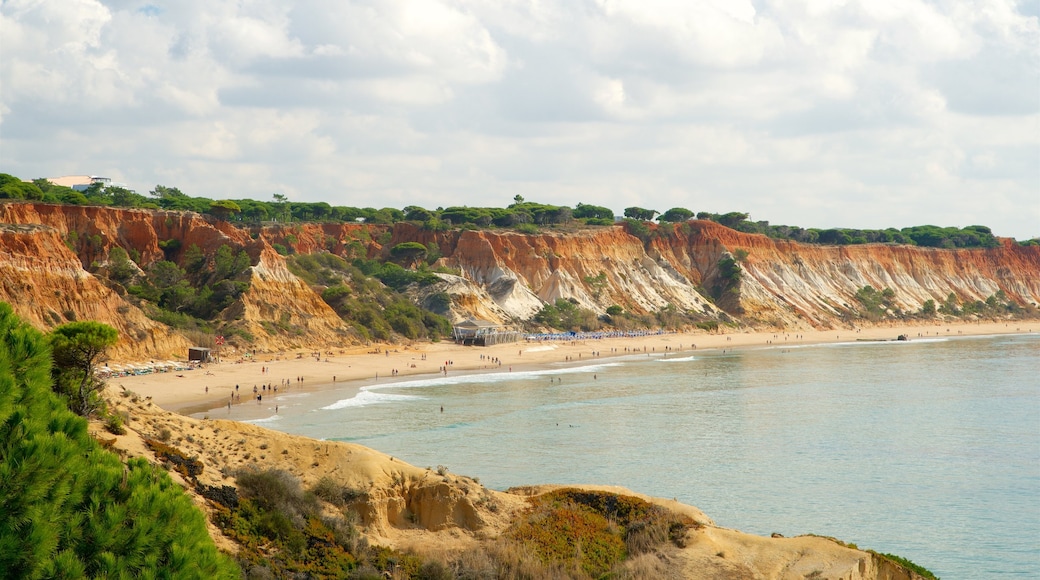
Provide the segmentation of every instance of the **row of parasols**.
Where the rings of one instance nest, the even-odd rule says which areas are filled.
[[[154,361],[149,363],[129,364],[107,364],[97,369],[95,373],[104,378],[167,372],[174,371],[180,371],[191,370],[196,367],[189,362],[175,361]]]

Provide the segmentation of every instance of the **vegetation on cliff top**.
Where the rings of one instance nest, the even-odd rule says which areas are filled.
[[[515,196],[513,203],[504,208],[455,206],[430,210],[411,205],[403,209],[337,206],[322,202],[291,202],[283,195],[275,194],[270,202],[249,199],[219,200],[190,196],[173,187],[157,185],[147,197],[119,187],[105,187],[95,184],[82,193],[67,187],[57,186],[42,178],[26,182],[7,174],[0,174],[0,199],[24,199],[67,204],[192,211],[249,224],[268,222],[356,222],[387,224],[410,221],[434,231],[456,228],[513,228],[527,232],[536,231],[539,226],[556,226],[569,224],[610,225],[614,223],[616,214],[608,208],[580,203],[574,208],[525,201],[522,196]],[[846,245],[872,243],[891,243],[946,248],[996,247],[999,243],[988,226],[974,225],[963,228],[924,225],[898,229],[803,228],[798,226],[772,225],[767,221],[750,221],[748,212],[715,213],[703,211],[695,213],[687,208],[676,207],[663,212],[634,206],[624,209],[624,217],[641,223],[656,220],[662,224],[686,222],[692,218],[714,221],[738,231],[812,244]],[[1021,241],[1025,245],[1038,245],[1040,240]]]
[[[51,351],[44,336],[17,319],[8,305],[0,302],[0,568],[10,578],[69,577],[238,578],[240,573],[236,565],[218,552],[205,527],[204,516],[168,475],[139,458],[125,464],[88,435],[86,420],[71,413],[51,389]]]

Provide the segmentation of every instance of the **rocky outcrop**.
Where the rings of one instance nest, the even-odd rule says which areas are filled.
[[[75,320],[95,320],[107,322],[119,331],[122,340],[112,354],[119,357],[139,360],[153,358],[160,354],[185,351],[189,341],[165,326],[149,319],[139,310],[83,269],[76,254],[64,244],[64,233],[56,227],[40,224],[19,224],[1,223],[0,228],[0,245],[3,249],[3,256],[0,260],[0,299],[11,304],[18,316],[38,328],[47,329]]]
[[[351,492],[350,510],[358,514],[363,534],[370,542],[430,554],[456,554],[477,546],[500,544],[508,530],[530,508],[529,499],[564,488],[557,485],[520,487],[503,492],[485,488],[475,479],[442,469],[419,468],[369,448],[347,442],[323,441],[267,430],[256,425],[224,420],[196,419],[167,412],[130,392],[111,388],[107,393],[110,408],[128,417],[125,435],[110,435],[99,422],[91,425],[91,431],[122,457],[142,457],[156,464],[164,464],[145,440],[159,438],[163,432],[178,434],[169,444],[199,463],[198,483],[217,488],[236,485],[234,474],[245,469],[275,469],[290,473],[308,490],[321,480],[330,480]],[[849,580],[917,580],[921,577],[881,556],[821,536],[762,537],[716,526],[712,520],[697,508],[672,500],[650,497],[621,487],[586,485],[577,489],[638,498],[692,521],[678,545],[666,541],[656,550],[630,559],[625,566],[635,578],[733,579],[758,578],[783,579],[823,578]],[[183,486],[202,510],[215,509],[181,473],[171,469],[170,476]],[[238,547],[215,527],[209,528],[221,548],[234,552]]]
[[[11,303],[18,314],[44,330],[73,319],[97,319],[119,328],[121,339],[115,356],[140,359],[181,356],[191,340],[148,318],[118,284],[105,284],[94,273],[103,272],[112,248],[123,247],[142,267],[162,259],[180,261],[189,247],[196,246],[211,260],[223,244],[248,254],[251,266],[241,279],[248,289],[220,315],[222,327],[235,347],[267,351],[357,342],[355,333],[322,300],[318,292],[291,273],[276,246],[300,254],[327,252],[349,259],[387,257],[390,249],[401,242],[420,242],[438,257],[436,265],[458,273],[441,275],[442,283],[413,291],[413,299],[456,320],[472,317],[504,323],[530,320],[545,304],[563,298],[602,315],[613,304],[640,315],[672,307],[697,319],[731,321],[756,326],[828,328],[849,323],[856,315],[856,291],[867,285],[894,290],[892,316],[919,311],[926,300],[940,302],[952,294],[962,301],[982,301],[1001,290],[1011,302],[1024,307],[1040,303],[1040,247],[1023,247],[1007,239],[1000,248],[951,250],[889,245],[831,246],[805,245],[737,232],[712,222],[698,221],[652,227],[639,238],[620,225],[525,234],[499,230],[428,231],[412,224],[298,224],[245,228],[194,213],[9,202],[0,205],[0,300]]]

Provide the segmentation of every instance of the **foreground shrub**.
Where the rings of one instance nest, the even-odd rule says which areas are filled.
[[[150,465],[142,458],[123,462],[88,436],[86,420],[74,415],[51,390],[51,355],[41,334],[18,320],[8,305],[0,303],[0,568],[5,578],[78,577],[133,578],[239,578],[238,566],[218,552],[206,529],[204,516],[166,473]]]
[[[254,469],[243,470],[237,474],[238,496],[236,506],[216,506],[217,513],[216,522],[226,534],[242,546],[237,559],[249,578],[444,578],[445,566],[384,547],[370,547],[361,535],[357,523],[357,513],[343,507],[342,515],[331,515],[323,510],[318,497],[329,498],[330,502],[341,507],[364,494],[325,478],[310,491],[304,490],[296,477],[285,471],[273,469]]]
[[[547,565],[559,565],[593,577],[599,577],[609,573],[630,555],[646,553],[659,549],[669,541],[681,546],[687,530],[695,525],[691,519],[636,498],[603,492],[562,489],[532,499],[532,508],[525,517],[508,532],[507,536],[533,552]]]

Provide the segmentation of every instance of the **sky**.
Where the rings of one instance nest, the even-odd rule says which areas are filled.
[[[361,207],[508,206],[516,195],[544,204],[607,206],[620,215],[626,207],[750,213],[751,219],[798,226],[863,228],[988,225],[996,234],[1024,239],[1040,236],[1040,0],[317,0],[293,2],[284,0],[0,0],[0,171],[25,178],[86,174],[107,176],[145,194],[160,183],[194,196],[271,200],[274,193],[299,201]]]

